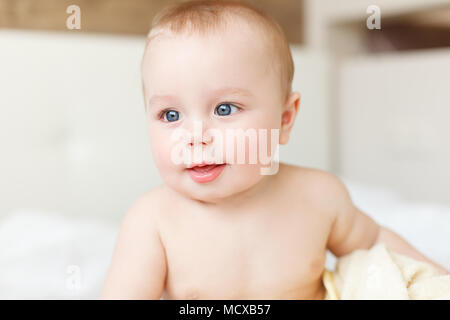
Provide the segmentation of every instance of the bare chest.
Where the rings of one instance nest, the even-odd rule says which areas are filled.
[[[324,266],[327,234],[327,224],[320,219],[320,214],[297,214],[286,211],[282,213],[254,215],[255,219],[221,218],[203,219],[199,216],[186,215],[175,223],[165,225],[163,232],[163,239],[168,267],[168,272],[166,281],[165,298],[177,299],[292,299],[311,298],[317,294],[321,286],[320,281]]]

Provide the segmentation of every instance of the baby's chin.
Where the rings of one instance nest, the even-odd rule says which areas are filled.
[[[182,172],[181,177],[168,179],[165,180],[165,183],[180,194],[190,199],[208,203],[220,203],[232,198],[237,195],[248,190],[257,184],[262,178],[258,168],[253,167],[249,168],[245,166],[227,165],[219,177],[213,181],[205,183],[200,183],[193,180],[187,172]]]

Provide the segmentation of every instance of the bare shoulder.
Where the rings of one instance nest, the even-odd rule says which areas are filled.
[[[136,199],[126,213],[122,221],[111,262],[102,292],[101,297],[105,299],[159,299],[163,291],[166,272],[165,252],[159,235],[158,218],[161,211],[161,197],[164,192],[164,188],[158,187],[145,193]]]
[[[358,248],[369,248],[374,242],[379,232],[379,225],[369,216],[354,205],[348,190],[344,183],[334,174],[318,169],[308,168],[289,165],[283,165],[280,169],[280,173],[285,176],[283,180],[289,180],[290,190],[297,190],[295,196],[296,202],[302,203],[306,203],[317,212],[321,212],[320,217],[328,220],[327,248],[337,256],[341,256],[345,254],[349,253]]]
[[[164,185],[160,185],[149,190],[141,195],[131,204],[124,217],[121,225],[126,228],[127,226],[139,229],[143,227],[149,227],[150,225],[154,228],[157,228],[159,220],[169,197],[168,190]]]
[[[323,209],[333,210],[334,208],[339,207],[351,200],[349,193],[344,183],[335,175],[329,172],[320,169],[280,163],[280,175],[284,176],[284,180],[288,180],[288,184],[291,189],[296,191],[298,195],[309,202],[319,206]]]
[[[300,188],[306,188],[312,192],[321,194],[326,193],[334,194],[339,196],[343,193],[347,193],[347,189],[344,183],[335,175],[329,172],[320,169],[295,165],[280,163],[280,174],[284,176],[292,184]]]

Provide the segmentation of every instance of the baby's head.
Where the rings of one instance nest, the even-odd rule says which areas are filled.
[[[267,167],[267,163],[250,161],[252,133],[256,133],[261,138],[262,129],[267,129],[267,142],[263,146],[258,138],[257,153],[258,159],[268,150],[268,154],[274,156],[275,144],[286,144],[301,100],[299,94],[291,90],[294,67],[288,43],[280,26],[271,18],[241,2],[225,1],[188,1],[171,6],[156,16],[148,37],[142,64],[142,73],[146,112],[148,116],[149,133],[154,160],[164,182],[173,189],[191,198],[208,202],[217,202],[252,188],[268,177],[261,174],[261,167]],[[180,142],[171,139],[175,130],[192,133],[191,139],[184,140],[182,147],[192,151],[198,146],[204,150],[215,150],[216,163],[226,163],[222,166],[187,169],[202,162],[194,157],[190,163],[177,163],[174,159],[174,150],[180,147]],[[238,139],[226,139],[228,132],[247,133],[245,153],[245,163],[238,161],[239,151],[234,144]],[[271,130],[279,132],[276,141],[271,140]],[[236,158],[228,158],[231,144]]]

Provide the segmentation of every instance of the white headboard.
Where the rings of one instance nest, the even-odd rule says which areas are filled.
[[[135,197],[159,182],[158,174],[154,168],[148,146],[141,89],[139,64],[145,41],[140,37],[119,37],[65,33],[50,33],[1,30],[0,35],[0,79],[1,95],[0,136],[2,149],[0,190],[2,195],[0,203],[0,214],[16,208],[31,208],[52,210],[66,214],[106,216],[116,217],[124,212]]]

